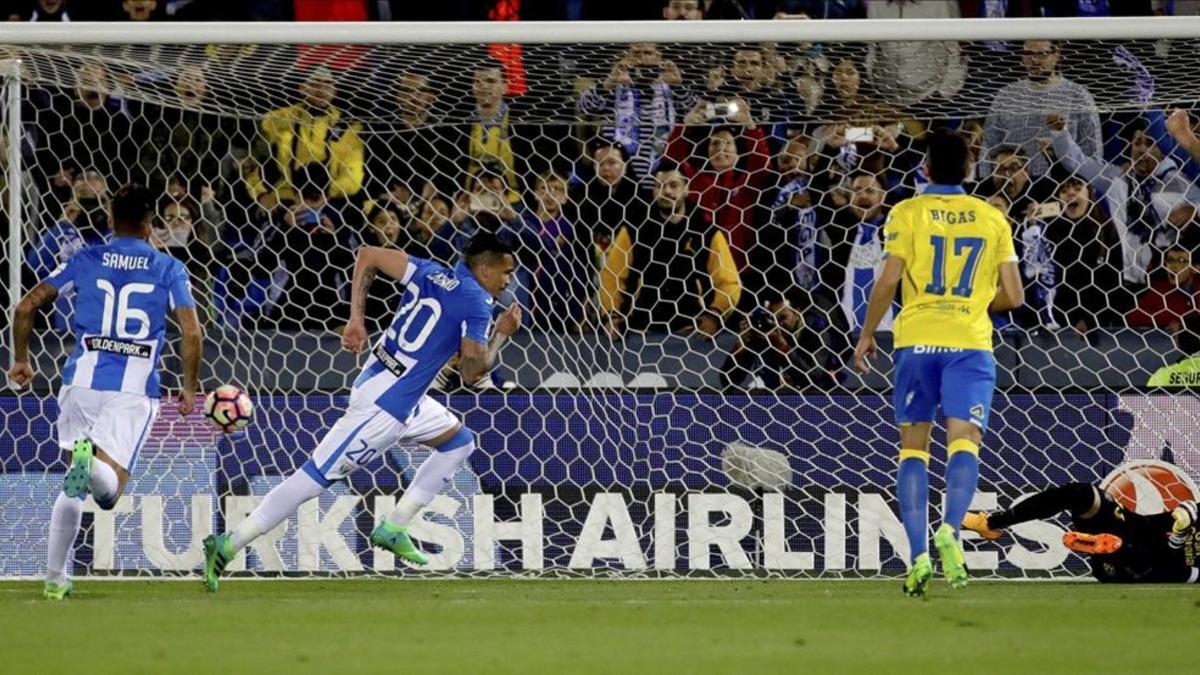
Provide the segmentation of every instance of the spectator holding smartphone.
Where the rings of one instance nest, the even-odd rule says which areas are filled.
[[[911,146],[912,139],[921,136],[926,129],[923,123],[903,114],[893,106],[881,102],[863,86],[860,66],[854,59],[844,57],[837,60],[830,72],[828,93],[816,114],[816,118],[828,121],[815,132],[827,153],[836,161],[836,167],[844,175],[860,168],[873,173],[896,172],[885,176],[889,187],[899,180],[899,173],[920,163],[920,155],[900,159]]]
[[[816,387],[826,390],[836,385],[835,367],[829,367],[828,354],[819,337],[807,326],[801,313],[784,300],[776,299],[759,308],[754,309],[742,323],[734,346],[721,367],[720,382],[722,387],[766,388],[774,390],[782,387],[801,390]]]
[[[1058,67],[1061,56],[1057,43],[1047,40],[1026,40],[1021,53],[1027,77],[1002,87],[995,95],[985,122],[984,145],[989,149],[1002,145],[1017,145],[1030,160],[1028,170],[1031,176],[1040,177],[1050,169],[1049,161],[1041,152],[1039,140],[1045,137],[1048,125],[1046,115],[1057,112],[1065,114],[1064,125],[1084,156],[1095,158],[1101,156],[1102,144],[1099,116],[1094,99],[1085,87],[1061,75]]]
[[[692,199],[699,205],[701,218],[724,229],[739,271],[745,269],[747,255],[755,240],[757,208],[761,202],[763,193],[771,187],[769,167],[770,154],[763,129],[755,123],[750,107],[745,101],[735,100],[722,103],[700,103],[685,117],[684,125],[674,128],[665,155],[675,161],[681,172],[689,180]]]
[[[728,65],[719,65],[711,69],[707,76],[707,97],[713,101],[725,101],[740,100],[748,104],[755,112],[758,122],[769,125],[782,120],[784,110],[782,93],[778,91],[777,73],[770,61],[770,54],[763,48],[741,48],[734,51]]]
[[[1054,113],[1046,117],[1054,154],[1068,171],[1077,173],[1089,182],[1106,200],[1123,249],[1123,278],[1128,283],[1141,286],[1147,283],[1148,272],[1158,265],[1148,244],[1152,234],[1161,227],[1154,205],[1164,203],[1171,195],[1185,195],[1192,204],[1200,200],[1200,191],[1192,186],[1189,179],[1175,159],[1164,154],[1157,139],[1149,132],[1153,124],[1133,125],[1126,147],[1126,161],[1122,164],[1108,164],[1084,152],[1068,129],[1066,115]],[[1152,113],[1161,118],[1162,112]]]
[[[1021,223],[1035,215],[1039,205],[1053,199],[1054,186],[1045,178],[1034,179],[1028,171],[1029,159],[1019,147],[1012,145],[1002,145],[993,149],[989,158],[992,171],[982,187],[982,191],[988,194],[1001,194],[1006,204],[1006,213],[1012,222]]]
[[[652,43],[634,43],[622,53],[603,82],[584,90],[580,97],[579,107],[582,114],[601,123],[601,134],[620,144],[629,156],[629,173],[634,180],[648,187],[653,181],[649,172],[662,153],[670,130],[686,112],[695,105],[696,94],[684,84],[681,72],[674,62],[664,58],[658,47]]]

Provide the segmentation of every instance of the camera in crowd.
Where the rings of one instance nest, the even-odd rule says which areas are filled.
[[[737,116],[739,112],[739,105],[737,101],[718,101],[705,104],[705,113],[708,120],[715,122],[725,122]]]
[[[820,335],[809,326],[803,313],[795,308],[786,300],[774,300],[751,311],[743,321],[736,343],[721,368],[721,383],[723,387],[736,386],[751,388],[785,388],[804,389],[814,387],[827,387],[836,384],[833,373],[838,369],[829,365],[830,352],[824,344]]]
[[[662,66],[660,65],[637,65],[629,69],[630,77],[633,83],[639,85],[646,86],[658,81],[662,78]]]
[[[750,325],[765,336],[770,333],[778,327],[778,322],[774,313],[768,309],[760,307],[753,310],[749,316]]]

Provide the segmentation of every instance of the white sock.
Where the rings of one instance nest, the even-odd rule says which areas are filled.
[[[61,583],[67,580],[69,576],[68,566],[72,557],[73,545],[80,527],[83,509],[83,501],[69,497],[64,493],[60,492],[54,504],[50,521],[47,566],[47,581]]]
[[[231,538],[230,542],[234,551],[238,551],[258,537],[272,529],[297,510],[300,505],[320,495],[326,489],[317,483],[305,471],[298,471],[270,491],[256,509],[230,533]]]
[[[116,500],[119,482],[117,474],[111,466],[98,458],[93,458],[89,489],[95,500],[101,506],[112,504]]]
[[[446,451],[435,451],[419,467],[413,480],[399,501],[396,508],[388,515],[387,520],[390,524],[407,527],[420,510],[440,492],[444,485],[457,471],[475,448],[474,442]]]

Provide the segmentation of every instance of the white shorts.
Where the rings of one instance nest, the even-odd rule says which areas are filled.
[[[459,419],[447,410],[442,404],[427,396],[422,397],[407,421],[401,422],[370,401],[352,394],[348,408],[344,414],[326,434],[303,469],[323,486],[345,478],[358,468],[366,465],[403,442],[426,442],[434,439],[460,424]]]
[[[58,395],[59,412],[57,430],[60,448],[69,451],[78,439],[87,438],[127,471],[132,472],[137,455],[148,437],[150,429],[159,412],[160,399],[132,393],[115,391],[99,391],[84,387],[63,386]]]

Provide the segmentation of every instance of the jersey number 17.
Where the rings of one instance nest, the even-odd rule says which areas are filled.
[[[951,250],[956,257],[966,256],[958,281],[951,291],[954,296],[970,297],[973,290],[974,276],[982,253],[986,245],[986,240],[980,237],[958,237],[950,239],[940,235],[931,235],[931,242],[934,252],[930,283],[926,285],[925,292],[934,295],[945,295],[947,290],[946,281],[947,249]]]

